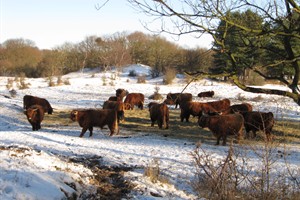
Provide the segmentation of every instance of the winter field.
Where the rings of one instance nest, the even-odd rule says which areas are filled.
[[[48,100],[54,109],[54,113],[62,113],[81,108],[100,108],[104,101],[115,94],[116,89],[123,88],[131,92],[142,92],[146,98],[145,106],[151,101],[147,98],[155,92],[155,88],[159,86],[159,93],[165,97],[168,92],[181,92],[186,85],[184,78],[178,75],[172,85],[164,85],[161,78],[153,79],[147,78],[145,84],[137,83],[136,77],[129,77],[128,73],[133,69],[139,74],[148,74],[149,67],[138,65],[124,68],[122,72],[109,71],[101,73],[89,70],[69,74],[62,77],[63,81],[68,79],[69,83],[49,88],[49,81],[43,78],[31,79],[25,79],[25,83],[30,83],[29,88],[19,90],[15,81],[12,87],[17,91],[16,97],[11,97],[7,86],[9,77],[0,77],[0,200],[11,199],[44,200],[57,199],[100,199],[100,197],[92,194],[101,193],[109,194],[101,198],[110,199],[106,196],[111,195],[112,199],[117,198],[103,190],[98,190],[97,186],[101,184],[97,177],[96,172],[101,165],[107,169],[126,169],[124,173],[124,184],[131,184],[131,190],[124,199],[199,199],[191,184],[195,178],[196,167],[191,154],[197,146],[197,139],[166,137],[164,130],[158,130],[157,125],[150,127],[150,121],[143,124],[148,131],[144,133],[145,128],[132,130],[128,127],[123,129],[120,124],[120,134],[109,137],[109,130],[95,128],[93,137],[89,138],[87,132],[83,138],[78,137],[82,130],[76,122],[71,122],[68,115],[55,115],[65,119],[56,121],[52,116],[45,114],[45,119],[42,124],[42,129],[38,131],[32,131],[31,126],[23,113],[23,96],[27,94],[44,98]],[[287,120],[292,121],[300,129],[300,107],[290,99],[274,95],[256,94],[245,92],[233,85],[205,80],[201,80],[190,84],[185,91],[193,94],[194,101],[209,101],[229,98],[232,104],[246,102],[253,104],[254,110],[266,112],[273,111],[277,121]],[[285,173],[287,163],[294,178],[300,180],[300,141],[296,139],[295,141],[276,147],[277,157],[271,172],[274,178],[277,174]],[[215,146],[214,143],[203,141],[201,147],[212,159],[216,163],[226,157],[230,146]],[[255,171],[261,167],[261,158],[255,153],[246,150],[248,161],[248,167]],[[144,175],[149,166],[159,167],[159,173],[164,176],[164,181],[151,181],[149,177]],[[198,92],[214,90],[216,95],[212,98],[202,99],[197,97]],[[202,130],[194,120],[184,127],[194,126],[194,135],[202,134]],[[134,113],[126,110],[124,128],[126,124],[126,116],[134,117]],[[296,128],[294,132],[299,138],[300,130]],[[255,149],[264,149],[260,142]],[[276,85],[265,85],[265,87],[284,87]],[[175,112],[174,106],[170,106],[170,110]],[[148,113],[146,106],[142,112]],[[210,132],[206,131],[210,137],[214,139]],[[109,177],[108,183],[114,178]],[[177,123],[181,123],[178,116]],[[238,147],[236,143],[232,146]]]

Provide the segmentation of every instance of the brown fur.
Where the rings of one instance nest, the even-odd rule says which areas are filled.
[[[144,98],[145,100],[144,94],[140,93],[129,93],[126,97],[124,101],[124,103],[129,103],[131,105],[131,109],[133,109],[135,105],[142,110],[143,110]]]
[[[130,103],[124,103],[124,110],[132,110],[133,109]]]
[[[93,127],[99,127],[102,129],[107,124],[110,130],[110,134],[109,137],[113,135],[115,130],[118,130],[117,135],[119,132],[116,110],[108,109],[96,110],[90,109],[88,110],[73,110],[70,115],[70,119],[73,121],[77,121],[82,129],[81,133],[79,137],[83,137],[86,131],[89,130],[90,132],[90,138],[93,134]]]
[[[242,114],[244,118],[244,125],[246,130],[247,136],[248,138],[251,130],[253,133],[254,137],[256,137],[256,132],[260,130],[264,132],[265,132],[268,141],[272,140],[271,139],[271,132],[274,125],[274,116],[272,112],[267,112],[269,113],[263,112],[254,111],[250,112],[246,112],[242,113]]]
[[[253,109],[251,104],[247,103],[241,103],[243,104],[239,104],[231,105],[229,108],[222,112],[222,115],[227,114],[241,113],[244,112],[251,112]]]
[[[209,102],[206,102],[206,104],[208,104],[214,108],[217,112],[221,112],[229,108],[230,106],[230,100],[228,99],[223,99],[221,100]]]
[[[123,98],[127,95],[128,95],[129,92],[127,90],[119,88],[119,89],[116,90],[116,97],[119,97],[123,102]]]
[[[42,106],[38,105],[33,105],[29,107],[24,112],[25,116],[26,115],[29,122],[32,126],[32,130],[35,131],[41,129],[41,122],[43,121],[44,117],[44,108]]]
[[[223,137],[223,145],[226,145],[226,139],[228,135],[236,135],[239,142],[240,139],[243,135],[243,129],[244,121],[243,116],[239,114],[219,115],[209,116],[204,114],[198,119],[198,123],[200,127],[205,128],[207,127],[213,134],[217,139],[217,141],[216,145],[219,145],[221,137],[222,139]]]
[[[159,128],[160,129],[164,128],[163,127],[166,129],[170,128],[169,127],[169,110],[166,104],[165,103],[161,103],[161,104],[154,102],[150,102],[148,106],[149,108],[151,124],[153,127],[156,120]]]
[[[213,97],[214,95],[214,91],[208,91],[204,92],[200,92],[197,96],[201,98],[206,97]]]
[[[175,109],[183,103],[188,101],[192,101],[192,94],[190,93],[168,93],[167,95],[167,99],[169,99],[173,101],[174,103],[175,101]]]
[[[202,114],[202,112],[208,113],[209,112],[216,112],[216,111],[213,107],[208,104],[199,102],[194,102],[190,101],[183,103],[181,105],[181,115],[180,113],[181,122],[183,122],[185,118],[186,122],[189,122],[189,118],[191,114],[193,117],[197,116],[201,116]]]
[[[28,109],[30,106],[34,105],[38,105],[42,106],[43,110],[49,114],[52,114],[53,113],[53,109],[48,101],[49,100],[47,100],[43,98],[38,97],[29,95],[25,95],[23,98],[23,107],[24,109]]]
[[[168,105],[175,105],[175,102],[171,99],[165,99],[163,103],[167,104]]]
[[[110,97],[109,97],[108,101],[122,101],[120,97],[112,96]]]
[[[123,121],[125,116],[124,115],[124,103],[120,101],[105,101],[103,105],[103,109],[114,109],[117,113],[118,122]]]

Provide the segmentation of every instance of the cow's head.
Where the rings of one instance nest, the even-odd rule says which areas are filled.
[[[209,115],[204,112],[202,112],[200,116],[199,114],[198,123],[198,125],[202,128],[208,127],[209,117]]]
[[[77,121],[78,111],[73,110],[70,115],[70,119],[73,121]]]
[[[131,110],[132,109],[132,105],[129,103],[124,103],[124,110]]]
[[[35,119],[35,115],[36,116],[38,112],[38,108],[29,108],[26,110],[24,110],[24,114],[26,115],[28,120],[31,121],[33,120],[31,119]]]
[[[171,99],[165,99],[164,102],[165,104],[170,105],[175,105],[175,102]]]
[[[116,96],[119,97],[121,98],[119,99],[124,99],[122,98],[126,96],[130,93],[126,90],[124,89],[117,89],[116,92]]]

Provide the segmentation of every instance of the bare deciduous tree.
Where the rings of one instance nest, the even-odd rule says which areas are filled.
[[[161,24],[161,32],[179,36],[185,34],[195,34],[198,38],[205,34],[209,34],[213,39],[216,53],[224,54],[233,67],[238,68],[239,65],[244,65],[233,51],[226,44],[231,38],[229,33],[231,28],[234,28],[242,33],[245,48],[257,48],[262,50],[268,55],[272,55],[274,59],[270,59],[262,65],[256,62],[249,63],[247,67],[267,80],[276,80],[287,86],[287,90],[283,90],[259,88],[248,86],[239,81],[236,71],[226,72],[212,75],[226,76],[232,80],[238,87],[248,92],[272,94],[290,97],[300,106],[300,99],[299,81],[300,71],[300,51],[299,47],[300,41],[300,12],[299,1],[287,0],[271,1],[273,0],[261,1],[239,0],[232,1],[224,0],[205,0],[201,1],[191,0],[176,1],[162,0],[128,0],[134,7],[143,12],[154,19],[160,20]],[[263,20],[263,24],[260,28],[248,26],[247,23],[240,23],[229,17],[228,13],[237,12],[251,10],[259,15]],[[292,68],[292,80],[288,79],[284,73],[284,68]],[[280,68],[281,70],[275,74],[268,74],[266,68]],[[199,71],[195,73],[188,73],[192,75],[205,75],[209,76],[212,74]],[[223,21],[222,34],[220,38],[219,25]],[[257,43],[251,43],[250,37],[256,37]],[[267,40],[269,42],[261,42]]]

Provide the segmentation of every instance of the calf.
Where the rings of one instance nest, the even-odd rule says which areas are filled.
[[[25,116],[26,115],[29,122],[32,126],[32,130],[35,131],[41,129],[41,122],[43,121],[44,117],[44,108],[42,106],[38,105],[33,105],[29,107],[24,112]]]
[[[90,133],[90,138],[93,134],[93,127],[100,127],[102,130],[105,125],[106,125],[110,128],[110,133],[109,137],[113,135],[115,130],[118,130],[117,135],[119,132],[117,117],[117,114],[115,110],[111,109],[107,109],[97,110],[90,109],[88,110],[73,110],[70,115],[70,119],[73,121],[77,121],[82,129],[81,133],[79,137],[83,137],[86,131],[89,129]]]
[[[206,97],[213,97],[214,95],[214,91],[208,91],[204,92],[200,92],[197,96],[201,98]]]
[[[268,141],[272,140],[271,139],[271,132],[274,125],[274,116],[272,112],[263,112],[254,111],[250,112],[243,112],[242,114],[244,118],[244,124],[246,131],[247,137],[249,137],[249,134],[251,130],[253,132],[253,136],[256,137],[256,132],[260,130],[264,132],[266,134],[267,140]]]
[[[116,111],[117,113],[118,124],[121,121],[123,121],[125,116],[124,115],[124,103],[120,101],[105,101],[103,105],[103,109],[112,109]]]
[[[239,141],[243,135],[243,129],[244,121],[243,116],[239,114],[219,115],[210,116],[206,114],[202,114],[202,116],[198,119],[198,123],[200,127],[205,128],[207,127],[213,134],[217,139],[217,141],[216,145],[219,145],[221,137],[222,139],[223,137],[223,145],[226,145],[226,139],[228,135],[233,135],[237,136],[238,141],[239,143]]]
[[[144,98],[145,100],[144,94],[140,93],[129,93],[126,97],[124,101],[124,103],[129,103],[131,105],[131,109],[133,109],[135,105],[142,110],[143,110]]]
[[[166,104],[165,103],[161,103],[161,104],[154,102],[150,102],[148,106],[149,108],[151,123],[151,127],[152,125],[153,127],[156,120],[159,128],[160,129],[162,129],[164,126],[166,130],[167,129],[169,128],[169,110]]]
[[[28,109],[30,106],[34,105],[38,105],[42,106],[43,110],[49,114],[52,114],[53,113],[53,109],[48,101],[49,100],[47,100],[43,98],[38,97],[29,95],[25,95],[23,98],[23,107],[24,109]]]

